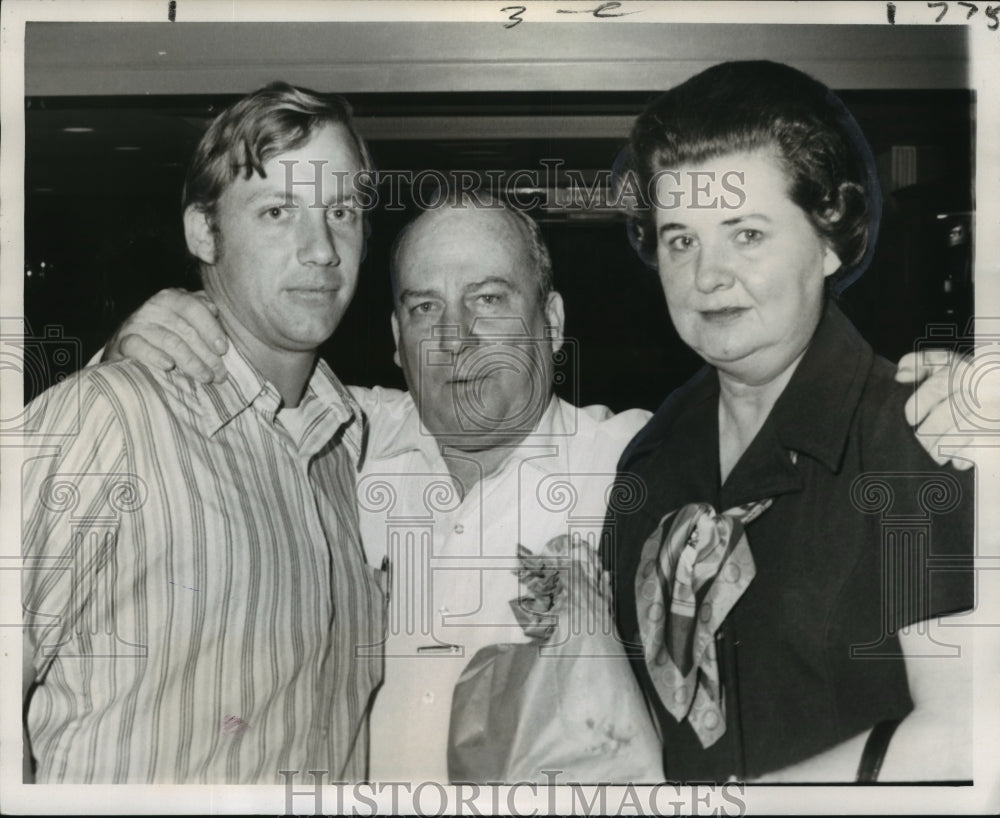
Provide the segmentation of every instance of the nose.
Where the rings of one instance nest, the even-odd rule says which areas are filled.
[[[341,262],[335,244],[333,232],[327,223],[325,209],[321,208],[304,207],[305,213],[299,221],[298,237],[298,260],[302,265],[335,266]]]
[[[721,289],[725,289],[732,285],[734,278],[732,268],[731,252],[724,242],[713,242],[705,241],[699,249],[695,271],[695,286],[701,292],[707,294]]]
[[[442,348],[456,355],[465,347],[478,343],[479,339],[475,327],[475,316],[463,303],[446,305],[441,317],[441,321],[435,328],[435,334],[439,339]]]

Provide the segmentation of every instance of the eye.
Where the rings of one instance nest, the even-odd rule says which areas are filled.
[[[674,252],[685,252],[691,250],[697,245],[697,241],[693,236],[686,234],[681,234],[668,239],[666,243],[669,249]]]
[[[477,296],[477,300],[488,306],[494,306],[503,302],[504,298],[504,294],[494,293],[482,293]]]
[[[328,218],[332,221],[338,223],[344,223],[349,224],[354,222],[357,217],[357,212],[356,208],[340,205],[328,207]]]
[[[736,241],[741,244],[746,245],[753,245],[758,243],[764,238],[764,234],[759,230],[748,228],[738,231],[736,237]]]
[[[263,216],[267,219],[273,221],[279,221],[287,216],[287,212],[286,214],[287,209],[281,206],[274,205],[268,208],[264,211]]]
[[[434,306],[433,302],[426,301],[417,303],[411,306],[410,309],[411,314],[425,314],[429,313],[433,310]]]

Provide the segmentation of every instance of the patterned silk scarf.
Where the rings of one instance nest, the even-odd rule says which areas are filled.
[[[643,547],[635,584],[640,633],[644,648],[644,661],[663,704],[678,722],[687,718],[704,748],[713,745],[726,730],[725,707],[721,689],[714,635],[755,575],[755,565],[743,527],[769,508],[774,500],[769,498],[740,506],[719,514],[708,504],[694,502],[664,516]]]

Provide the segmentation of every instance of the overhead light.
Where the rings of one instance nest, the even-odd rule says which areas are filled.
[[[113,150],[120,151],[140,151],[142,147],[136,146],[115,146]]]
[[[168,52],[164,51],[159,51],[157,52],[159,56],[166,56]]]
[[[91,127],[74,126],[62,128],[65,133],[91,133],[95,130]]]

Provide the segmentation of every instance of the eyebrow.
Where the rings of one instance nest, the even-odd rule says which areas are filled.
[[[673,223],[667,223],[661,226],[658,231],[659,234],[663,234],[672,231],[685,229],[685,225],[681,223],[671,222]]]
[[[733,226],[749,220],[755,219],[771,223],[774,221],[768,216],[762,213],[751,213],[733,217],[720,223],[723,226]],[[686,224],[675,222],[663,224],[659,229],[657,233],[662,234],[672,231],[688,229]]]
[[[772,223],[772,219],[768,216],[762,213],[749,213],[726,220],[721,223],[725,226],[731,226],[747,220],[756,219]]]
[[[303,202],[310,205],[315,202],[312,184],[304,183],[295,187],[302,190],[295,189],[289,192],[283,186],[260,190],[252,194],[248,200],[249,204],[253,205],[261,201],[275,201],[299,203]],[[324,202],[323,206],[328,207],[332,205],[354,202],[356,195],[355,188],[345,186],[341,192],[345,195],[332,198]]]
[[[421,290],[413,289],[405,289],[399,293],[398,297],[400,302],[413,299],[424,298],[441,298],[440,292],[433,289],[425,289]]]
[[[489,286],[500,286],[512,291],[516,291],[516,287],[508,279],[497,276],[491,276],[484,279],[469,284],[465,287],[465,291],[471,291],[480,289]]]
[[[261,190],[254,193],[247,200],[250,205],[265,200],[279,200],[287,201],[286,192],[284,189],[275,188],[273,189]]]

